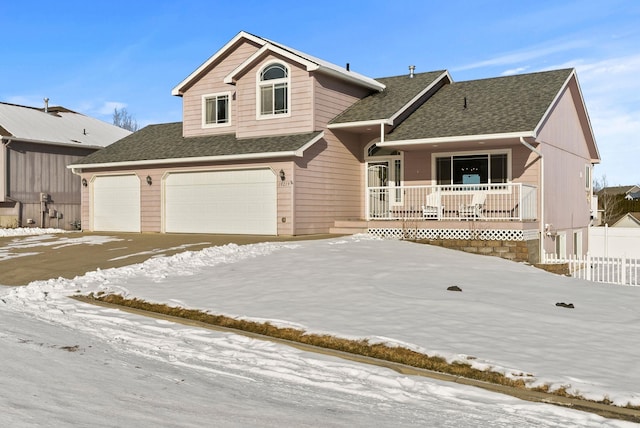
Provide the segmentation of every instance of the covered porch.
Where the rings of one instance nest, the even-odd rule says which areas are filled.
[[[459,221],[464,220],[500,222],[530,222],[538,219],[538,209],[537,205],[538,195],[537,186],[520,183],[501,183],[499,184],[471,184],[410,186],[393,186],[367,187],[365,217],[367,221],[377,220],[448,221]]]

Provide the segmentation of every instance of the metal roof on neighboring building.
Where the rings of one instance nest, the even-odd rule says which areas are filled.
[[[100,120],[69,110],[63,107],[49,107],[46,113],[43,109],[0,102],[0,137],[4,140],[11,139],[48,144],[71,145],[80,145],[90,147],[104,147],[131,134],[131,132]]]

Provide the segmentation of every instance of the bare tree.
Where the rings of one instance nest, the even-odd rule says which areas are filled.
[[[624,195],[614,192],[609,188],[606,176],[603,176],[599,179],[594,180],[594,192],[597,192],[598,198],[598,208],[602,213],[601,224],[610,224],[624,214]]]
[[[138,123],[124,107],[120,109],[116,107],[113,114],[113,124],[124,129],[134,132],[139,129]]]

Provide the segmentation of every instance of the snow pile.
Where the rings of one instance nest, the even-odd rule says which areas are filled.
[[[21,227],[19,228],[0,228],[0,237],[25,236],[35,235],[54,234],[67,233],[67,231],[61,229],[53,228],[27,228]]]
[[[299,328],[312,332],[400,345],[452,360],[462,360],[540,384],[546,383],[598,400],[606,396],[617,404],[639,404],[640,365],[635,362],[640,333],[638,305],[640,288],[603,285],[552,275],[526,265],[417,244],[358,236],[331,240],[223,246],[151,259],[141,264],[92,272],[72,280],[52,279],[0,292],[0,322],[11,319],[12,330],[28,324],[23,319],[64,328],[70,338],[56,340],[49,352],[61,359],[62,349],[77,345],[90,357],[85,358],[93,376],[69,375],[84,360],[68,357],[69,363],[34,380],[55,388],[57,376],[75,379],[76,396],[67,398],[88,402],[68,417],[75,422],[82,421],[85,407],[95,414],[108,414],[108,404],[95,401],[113,392],[115,375],[125,391],[140,391],[139,378],[158,391],[134,392],[122,413],[129,424],[151,420],[168,398],[164,391],[178,393],[182,399],[171,401],[175,416],[165,416],[174,424],[195,425],[206,414],[227,426],[255,425],[338,426],[434,426],[447,422],[454,426],[627,426],[631,424],[551,406],[527,403],[476,389],[397,374],[391,371],[306,353],[271,343],[169,323],[75,302],[66,297],[77,293],[114,292],[130,297]],[[29,367],[38,362],[27,346],[16,346],[23,340],[50,343],[55,339],[39,337],[31,326],[0,338],[15,360],[25,361]],[[0,400],[9,399],[21,406],[33,402],[30,390],[12,376]],[[43,337],[67,336],[42,326]],[[95,393],[94,382],[106,382],[104,391]],[[100,373],[99,364],[107,364],[116,371]],[[575,304],[573,309],[555,306],[558,301]],[[198,403],[207,409],[190,413]],[[463,292],[447,291],[454,284]],[[166,384],[181,383],[180,391]]]

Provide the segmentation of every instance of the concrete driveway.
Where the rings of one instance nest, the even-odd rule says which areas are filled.
[[[35,280],[44,280],[61,277],[69,279],[97,269],[105,269],[140,263],[154,256],[171,255],[185,251],[196,251],[204,248],[232,243],[240,245],[270,241],[285,241],[329,238],[336,235],[320,235],[292,237],[233,235],[168,234],[112,233],[69,232],[71,233],[13,237],[0,237],[0,285],[25,285]]]

